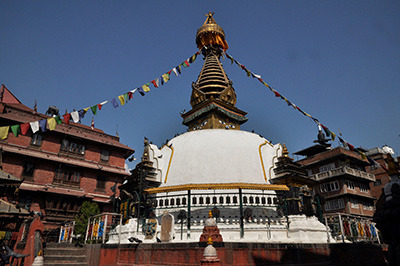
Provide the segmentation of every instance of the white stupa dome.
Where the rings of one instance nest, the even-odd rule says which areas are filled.
[[[270,184],[269,180],[273,178],[274,174],[272,169],[277,157],[282,156],[282,147],[280,144],[272,145],[269,141],[257,134],[239,130],[208,129],[188,132],[176,137],[169,141],[167,145],[159,149],[154,145],[151,144],[149,148],[149,157],[157,171],[157,181],[162,183],[160,187],[166,187],[183,185],[188,184],[197,184],[201,185],[227,183]]]

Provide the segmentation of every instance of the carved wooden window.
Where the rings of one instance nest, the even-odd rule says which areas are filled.
[[[85,151],[85,146],[72,140],[64,139],[63,139],[61,143],[61,147],[60,150],[64,152],[70,153],[74,153],[80,155],[84,155]]]
[[[33,181],[34,172],[36,168],[36,165],[32,163],[25,163],[24,166],[23,172],[23,176],[26,177],[26,180]]]
[[[32,135],[31,144],[31,145],[40,146],[41,146],[42,140],[42,135],[38,134],[40,133],[36,133]]]
[[[100,156],[101,161],[108,162],[109,160],[110,155],[110,151],[105,149],[102,149],[101,154],[101,158]]]
[[[105,191],[106,183],[106,177],[102,176],[98,176],[100,177],[97,177],[96,190],[99,191],[103,192]]]
[[[53,180],[54,183],[70,185],[77,186],[79,186],[81,175],[78,169],[72,168],[74,167],[69,168],[65,168],[61,167],[62,168],[57,169],[55,176]]]

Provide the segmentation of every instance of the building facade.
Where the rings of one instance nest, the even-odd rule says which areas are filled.
[[[47,229],[54,228],[62,222],[73,220],[80,209],[81,203],[87,200],[97,202],[103,212],[113,211],[113,199],[115,184],[119,185],[127,174],[125,167],[125,160],[134,153],[134,150],[120,143],[118,137],[107,134],[101,130],[70,121],[67,125],[63,120],[54,130],[40,130],[34,134],[30,129],[25,135],[21,134],[17,136],[10,132],[6,138],[0,140],[1,159],[0,164],[2,170],[24,180],[19,187],[18,193],[8,194],[3,199],[9,202],[14,202],[18,207],[29,211],[40,212],[44,215],[44,224]],[[1,89],[0,100],[0,127],[21,124],[51,118],[51,116],[38,113],[23,104],[3,85]]]
[[[374,212],[374,201],[369,184],[375,181],[375,176],[367,172],[366,168],[369,164],[366,159],[362,159],[358,153],[346,149],[342,147],[331,148],[327,148],[321,145],[315,145],[294,154],[305,156],[305,158],[297,161],[306,169],[309,177],[319,183],[314,188],[314,193],[320,195],[324,200],[323,207],[323,211],[325,215],[337,213],[367,217],[372,217]]]

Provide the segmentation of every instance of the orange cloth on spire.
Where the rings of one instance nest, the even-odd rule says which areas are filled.
[[[223,50],[226,51],[229,47],[225,39],[218,35],[217,34],[207,33],[208,34],[204,34],[200,39],[200,42],[198,46],[199,49],[202,49],[203,46],[210,44],[215,44],[220,45]]]

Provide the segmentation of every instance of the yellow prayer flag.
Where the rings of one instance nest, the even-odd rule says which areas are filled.
[[[332,141],[334,141],[336,136],[336,134],[335,133],[331,131],[330,134],[331,132],[332,137]]]
[[[50,130],[55,130],[56,128],[57,123],[54,117],[50,117],[52,118],[48,118],[47,121],[48,125]]]
[[[6,139],[8,136],[10,126],[3,126],[5,127],[0,127],[0,139]]]
[[[141,86],[143,87],[142,88],[144,92],[150,92],[150,90],[149,85],[145,84]]]
[[[120,101],[122,107],[125,103],[125,100],[124,95],[120,95],[121,96],[118,96],[119,101]]]
[[[83,114],[84,114],[88,113],[86,112],[91,108],[89,107],[82,109],[84,110]]]
[[[164,80],[164,82],[167,82],[170,78],[171,77],[167,74],[163,74],[162,76]]]

